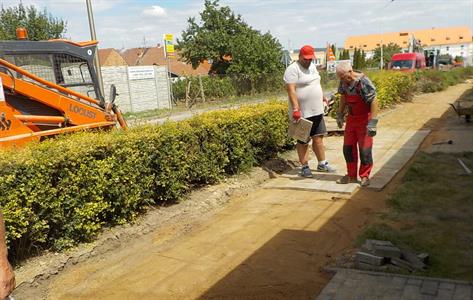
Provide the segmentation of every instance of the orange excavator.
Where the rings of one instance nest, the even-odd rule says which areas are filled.
[[[27,31],[20,27],[17,31],[17,41],[0,41],[0,148],[21,146],[30,141],[38,141],[57,134],[89,129],[111,129],[118,125],[125,129],[127,125],[122,114],[114,102],[117,95],[115,85],[111,86],[107,102],[99,87],[97,74],[93,62],[97,45],[97,41],[82,42],[76,43],[66,40],[31,41],[27,39]]]

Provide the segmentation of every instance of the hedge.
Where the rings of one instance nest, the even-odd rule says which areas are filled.
[[[404,101],[410,101],[415,92],[432,92],[444,90],[448,87],[459,83],[473,76],[473,67],[455,68],[449,71],[428,70],[419,71],[412,73],[393,71],[374,71],[366,72],[366,75],[371,79],[377,90],[377,97],[380,108],[384,108],[396,103]],[[334,108],[331,113],[335,118],[338,105],[339,94]]]
[[[283,73],[276,73],[272,74],[257,74],[253,76],[243,75],[218,75],[202,76],[200,79],[202,83],[202,87],[206,100],[217,100],[244,95],[251,95],[261,93],[279,91],[284,91],[283,77]],[[201,95],[199,77],[193,77],[191,76],[177,81],[172,84],[173,92],[174,97],[179,100],[184,100],[186,96],[186,90],[190,81],[190,87],[189,94],[191,98],[200,97]]]
[[[457,84],[472,76],[473,76],[473,67],[468,67],[464,68],[454,68],[448,71],[432,70],[419,71],[414,74],[414,77],[417,82],[417,90],[424,93],[431,92],[435,92],[443,90],[450,86]]]
[[[210,112],[185,121],[168,123],[158,126],[140,127],[125,131],[82,133],[60,137],[56,139],[30,145],[24,149],[13,151],[3,151],[0,160],[0,204],[3,210],[11,253],[17,258],[29,253],[34,249],[44,249],[50,247],[57,249],[68,247],[78,242],[91,240],[102,227],[128,222],[148,206],[176,200],[193,187],[216,182],[227,174],[234,174],[245,170],[257,163],[272,156],[292,143],[287,137],[287,104],[278,102],[245,107],[237,110]]]

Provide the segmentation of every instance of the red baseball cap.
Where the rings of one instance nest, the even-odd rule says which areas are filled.
[[[314,48],[313,47],[309,45],[304,45],[300,50],[300,56],[301,54],[304,59],[311,59],[315,58],[314,52]]]

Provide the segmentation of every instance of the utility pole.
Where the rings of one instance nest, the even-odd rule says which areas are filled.
[[[104,99],[98,99],[102,101],[101,102],[105,100],[105,97],[103,83],[100,65],[98,51],[98,46],[95,52],[94,63],[96,71],[99,87],[100,92],[103,98]],[[92,8],[91,0],[86,0],[87,10],[88,14],[89,28],[90,28],[91,40],[97,41],[95,27],[93,15]]]

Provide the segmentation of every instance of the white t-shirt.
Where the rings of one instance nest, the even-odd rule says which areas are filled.
[[[323,100],[323,92],[320,83],[320,76],[314,64],[312,62],[308,69],[303,68],[297,61],[287,67],[284,74],[284,80],[286,84],[296,84],[296,93],[301,112],[303,117],[306,118],[322,114],[324,113]],[[292,116],[293,106],[289,100],[289,112],[291,118]]]

